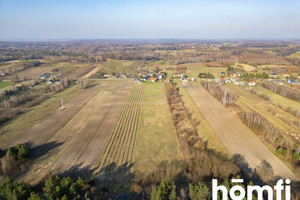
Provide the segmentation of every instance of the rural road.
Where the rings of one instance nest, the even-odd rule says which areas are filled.
[[[268,162],[272,167],[275,176],[278,176],[284,178],[288,178],[292,180],[298,180],[291,170],[285,165],[272,153],[262,144],[259,140],[240,120],[235,117],[220,104],[222,103],[219,102],[200,85],[196,85],[186,84],[186,89],[197,106],[211,126],[227,150],[232,156],[237,155],[242,155],[245,159],[249,166],[252,170],[256,168],[264,160]]]

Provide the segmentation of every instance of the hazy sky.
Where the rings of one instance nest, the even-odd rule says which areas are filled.
[[[0,0],[0,40],[35,40],[58,39],[108,39],[121,38],[125,39],[134,38],[170,38],[185,39],[277,39],[300,38],[300,0],[181,0],[149,0],[145,1],[139,0],[109,0],[105,1],[99,0]]]

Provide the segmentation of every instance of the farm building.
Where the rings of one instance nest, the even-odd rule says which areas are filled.
[[[166,80],[165,78],[165,82],[169,83],[170,81],[171,83],[171,79],[167,78]]]
[[[152,77],[150,80],[152,81],[150,82],[154,82],[158,79]]]
[[[287,73],[285,73],[281,76],[285,77],[289,77],[289,74]]]
[[[253,81],[252,81],[247,84],[250,86],[255,86],[257,84]]]

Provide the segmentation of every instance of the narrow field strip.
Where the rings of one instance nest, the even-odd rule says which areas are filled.
[[[127,165],[131,164],[134,143],[135,137],[137,130],[137,126],[139,118],[140,107],[142,102],[144,92],[144,88],[141,86],[134,86],[131,90],[121,110],[120,114],[116,123],[113,129],[110,137],[106,144],[105,148],[102,153],[100,157],[98,170],[111,164],[115,164],[116,166]]]
[[[124,100],[122,96],[127,97],[127,88],[129,85],[120,82],[114,85],[116,89],[111,89],[116,92],[114,92],[107,98],[103,104],[100,109],[98,109],[93,120],[90,120],[88,124],[84,128],[81,132],[81,137],[77,137],[70,146],[57,161],[53,166],[51,171],[54,173],[62,173],[67,170],[76,166],[81,168],[89,166],[89,168],[96,163],[99,155],[102,151],[102,145],[110,134],[115,116],[119,111],[118,105],[121,105]],[[96,161],[93,160],[96,159]]]

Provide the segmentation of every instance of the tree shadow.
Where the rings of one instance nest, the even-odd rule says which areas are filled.
[[[248,181],[252,181],[254,184],[258,185],[262,185],[263,183],[262,179],[261,178],[258,174],[256,169],[254,169],[250,168],[248,163],[243,155],[239,154],[235,154],[233,157],[233,158],[235,162],[241,170],[241,172],[243,176],[246,180],[248,183]]]
[[[74,178],[81,177],[87,180],[89,180],[91,176],[95,171],[98,168],[93,167],[90,165],[88,165],[82,168],[83,162],[75,165],[74,165],[70,168],[69,169],[54,175],[65,176],[71,176],[69,177]]]
[[[32,159],[36,159],[41,157],[53,151],[57,148],[63,144],[63,142],[53,141],[52,142],[46,143],[37,146],[31,147],[33,146],[32,143],[25,143],[25,145],[29,145],[28,146],[33,148],[31,148],[32,156],[31,154]]]
[[[84,89],[92,88],[101,84],[97,83],[93,83],[95,84],[91,84],[85,87],[87,88]]]

